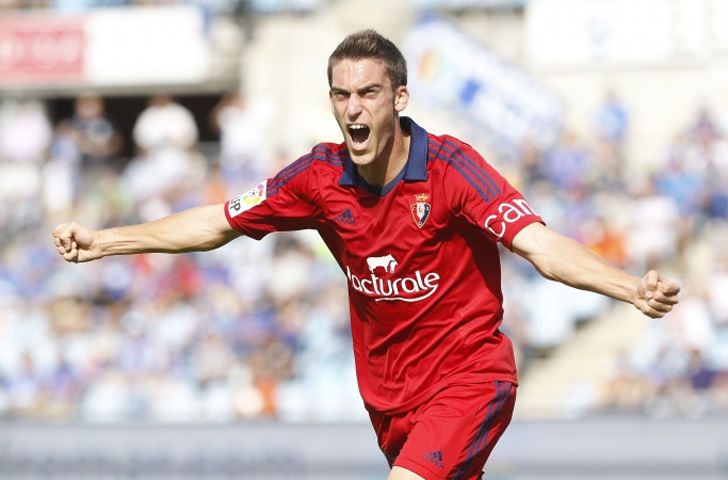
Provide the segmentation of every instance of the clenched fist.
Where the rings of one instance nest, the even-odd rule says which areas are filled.
[[[98,232],[72,222],[58,225],[54,228],[53,233],[54,241],[59,253],[66,261],[75,263],[91,261],[103,257],[101,250],[98,244]]]
[[[635,307],[648,316],[652,318],[660,318],[672,310],[673,306],[678,303],[678,295],[680,291],[678,284],[670,280],[663,278],[656,271],[652,270],[640,279],[637,292],[637,296],[634,301]]]

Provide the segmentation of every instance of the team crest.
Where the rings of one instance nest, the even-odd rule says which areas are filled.
[[[410,210],[414,221],[418,228],[422,228],[422,227],[429,217],[431,209],[431,205],[428,203],[426,203],[429,197],[429,194],[419,194],[415,195],[416,203],[410,206]]]

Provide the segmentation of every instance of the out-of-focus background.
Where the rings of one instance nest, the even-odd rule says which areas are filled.
[[[273,235],[259,242],[243,238],[215,252],[175,256],[112,257],[88,265],[66,265],[54,250],[50,232],[56,223],[75,220],[95,228],[148,221],[196,205],[221,202],[247,190],[321,141],[341,141],[330,113],[325,70],[328,55],[347,33],[372,26],[399,45],[409,60],[411,98],[407,113],[430,132],[454,134],[473,145],[524,194],[551,227],[580,241],[614,263],[638,275],[654,267],[683,286],[681,305],[664,320],[648,320],[632,307],[547,282],[516,256],[504,251],[505,331],[513,338],[520,367],[519,400],[513,426],[494,453],[490,478],[728,478],[728,141],[728,0],[0,0],[0,446],[1,478],[109,478],[231,478],[244,472],[248,478],[385,478],[387,465],[378,451],[355,385],[344,278],[316,236],[308,232]]]

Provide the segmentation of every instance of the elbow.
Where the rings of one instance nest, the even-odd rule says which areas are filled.
[[[521,256],[526,259],[543,278],[554,281],[558,281],[558,277],[555,272],[550,263],[546,257],[542,255],[532,255],[522,254]]]
[[[198,239],[198,241],[193,243],[185,243],[177,249],[173,250],[175,252],[185,253],[202,252],[208,252],[224,246],[240,234],[230,232],[232,233],[217,233],[209,235],[203,238]]]
[[[214,250],[221,247],[225,245],[234,239],[240,236],[240,233],[235,230],[227,230],[223,232],[218,232],[214,235],[206,242],[201,246],[201,251],[209,251]]]
[[[533,263],[534,266],[537,272],[544,278],[551,281],[559,281],[559,279],[551,270],[537,264]]]

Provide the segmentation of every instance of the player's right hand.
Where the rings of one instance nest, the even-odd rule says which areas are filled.
[[[54,228],[53,233],[54,241],[59,253],[67,262],[77,263],[91,261],[102,257],[101,250],[97,243],[97,232],[72,222],[58,225]]]

